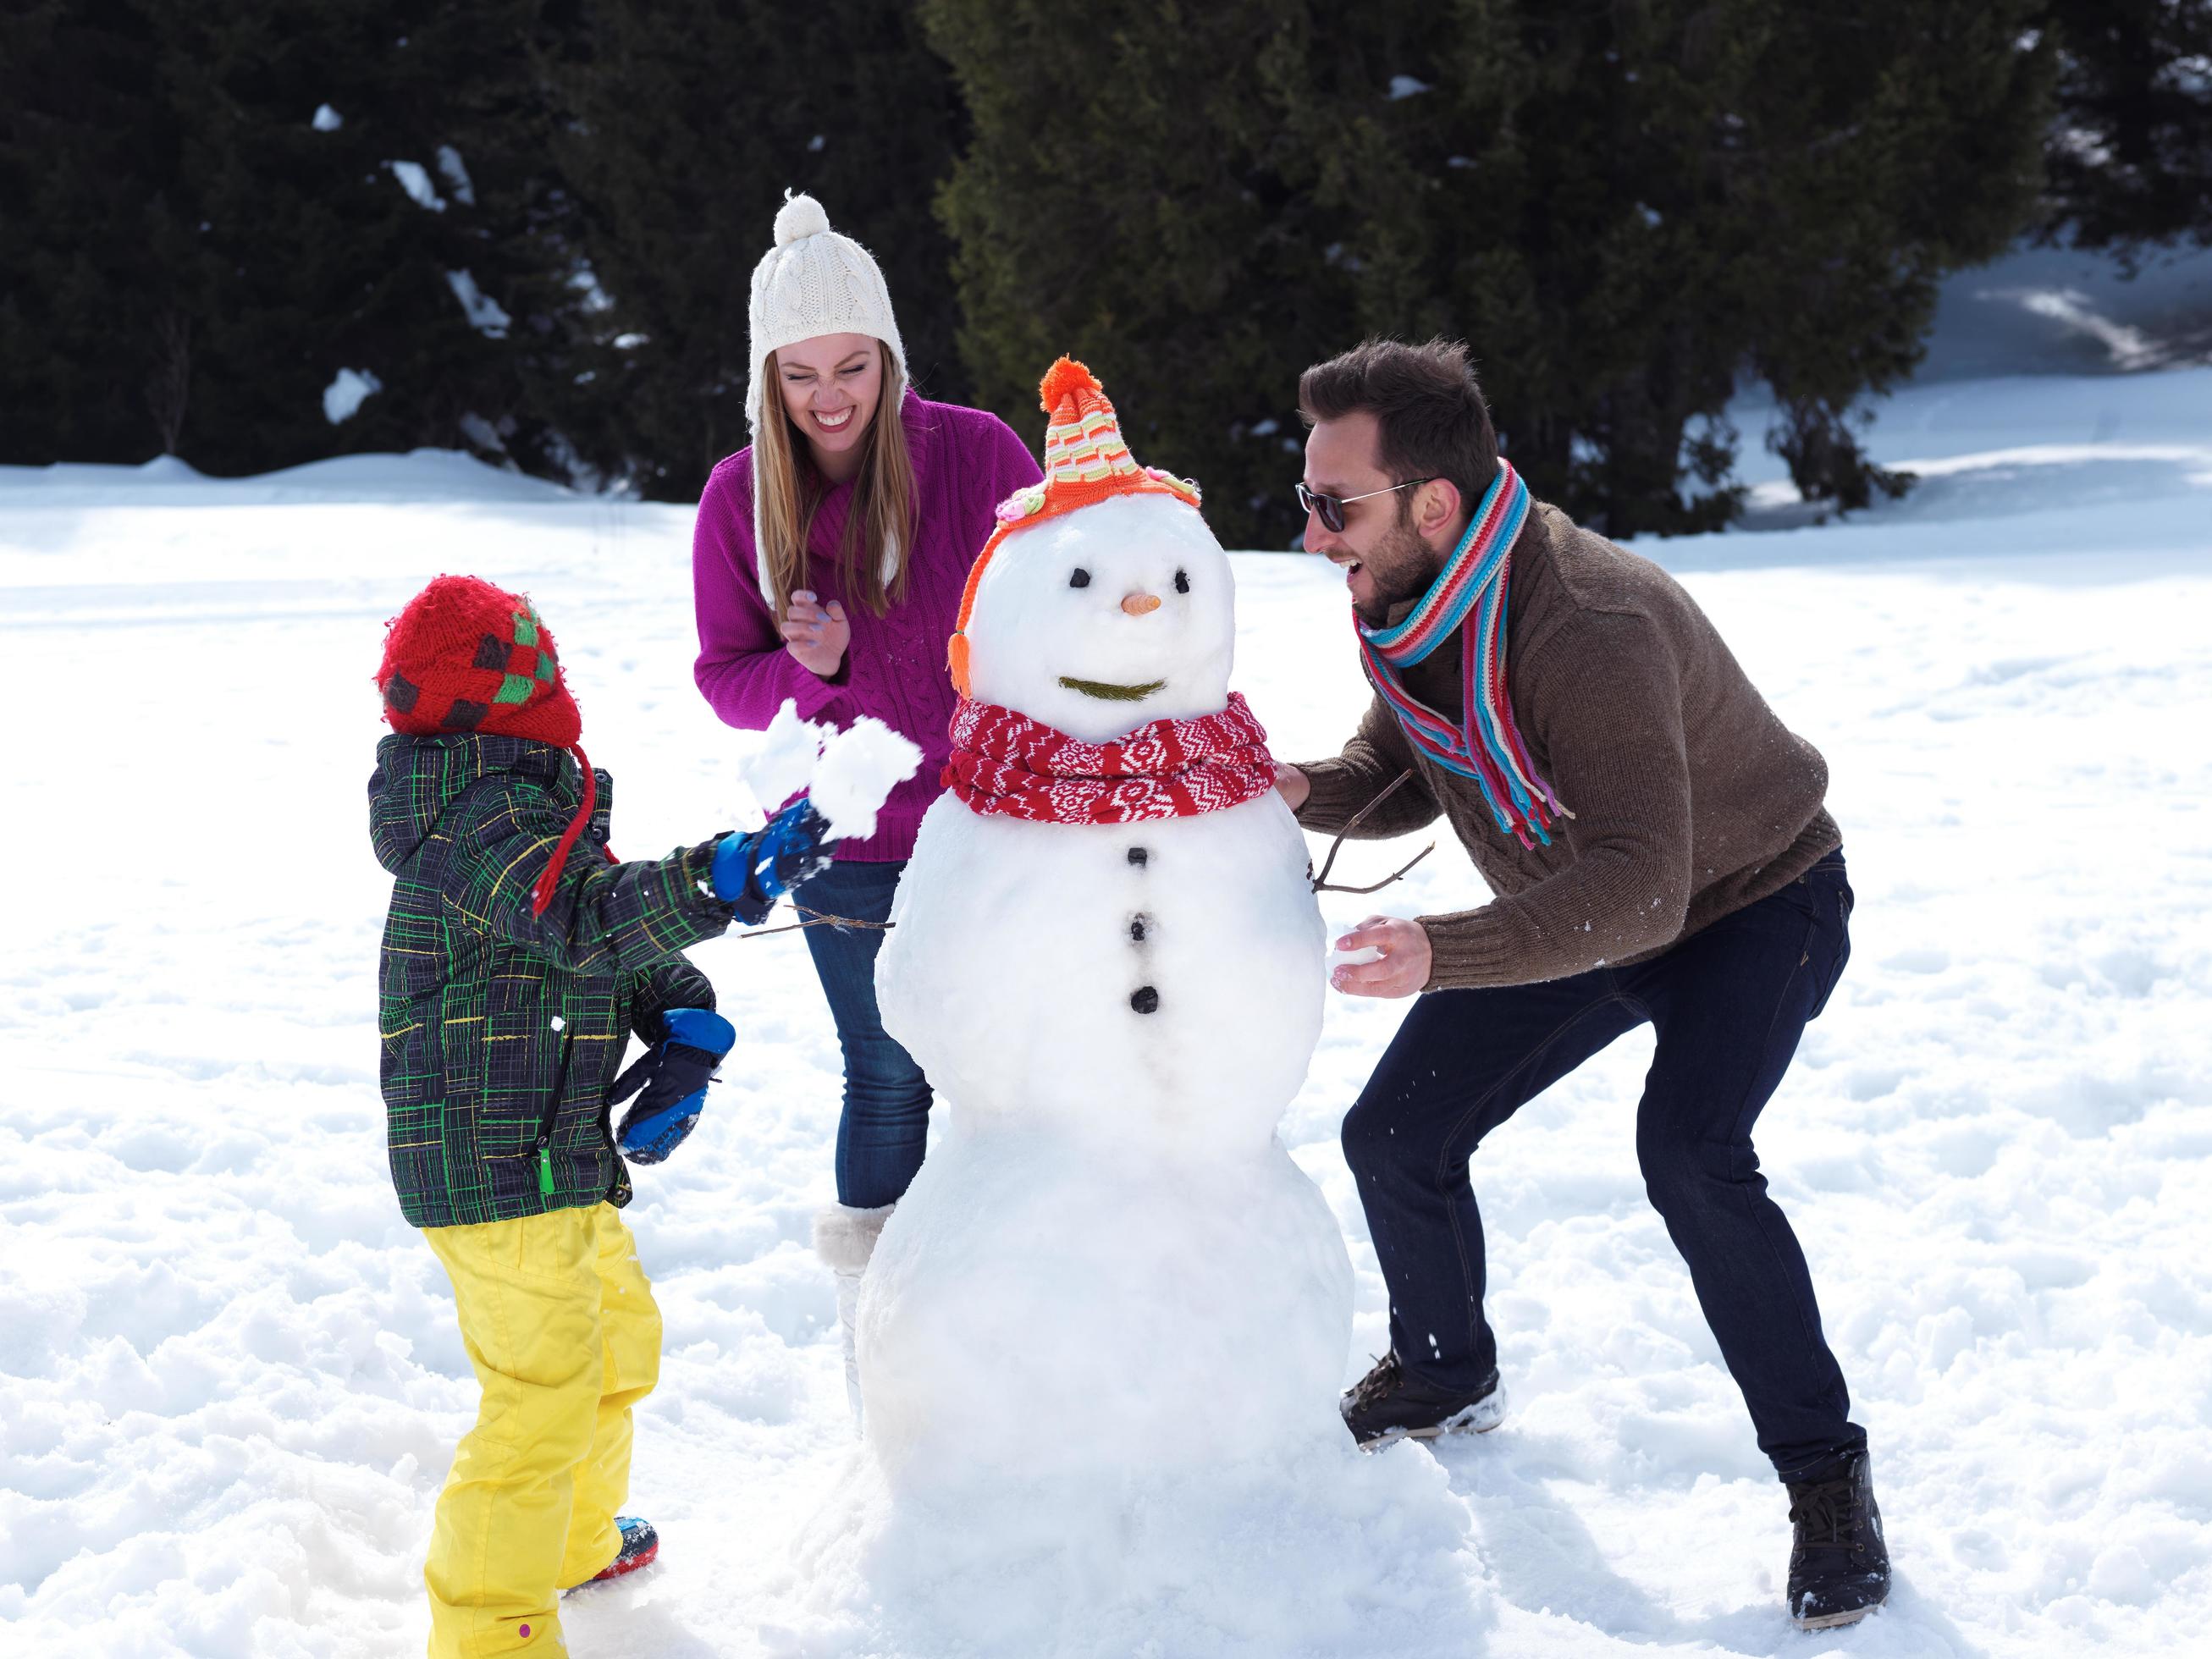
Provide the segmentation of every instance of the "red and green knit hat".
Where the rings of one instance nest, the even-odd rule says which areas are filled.
[[[382,662],[375,677],[390,726],[407,736],[483,733],[540,742],[568,750],[580,769],[581,802],[532,888],[532,913],[542,915],[550,903],[569,852],[589,823],[597,802],[596,775],[580,744],[580,714],[566,686],[552,638],[527,599],[473,577],[441,575],[426,586],[389,624]]]
[[[551,636],[526,599],[473,577],[441,575],[419,592],[389,625],[381,665],[375,677],[390,726],[408,735],[477,732],[516,737],[568,748],[580,739],[580,715],[565,685]]]

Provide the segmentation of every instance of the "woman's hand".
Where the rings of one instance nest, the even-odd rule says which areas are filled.
[[[787,649],[801,665],[824,679],[837,673],[850,641],[850,626],[841,604],[832,599],[825,608],[817,603],[817,595],[808,590],[794,590],[780,631],[787,642]]]
[[[1294,765],[1279,762],[1274,764],[1274,787],[1294,812],[1303,806],[1310,792],[1310,781],[1301,769]]]
[[[1425,930],[1415,920],[1372,915],[1334,943],[1339,952],[1379,951],[1379,957],[1369,962],[1343,963],[1333,969],[1331,982],[1338,990],[1350,994],[1382,998],[1396,998],[1417,994],[1427,982],[1431,969],[1431,949]]]

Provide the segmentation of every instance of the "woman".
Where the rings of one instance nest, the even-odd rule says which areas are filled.
[[[737,728],[763,729],[787,698],[804,719],[842,726],[872,714],[919,744],[924,760],[884,806],[872,837],[840,841],[834,866],[795,890],[798,902],[816,912],[883,921],[923,813],[939,793],[955,700],[945,656],[969,567],[994,525],[996,504],[1042,477],[1036,461],[1005,424],[986,412],[923,400],[908,387],[901,340],[881,272],[865,248],[831,230],[821,205],[805,195],[789,198],[775,217],[775,244],[753,272],[750,312],[751,376],[746,408],[755,441],[717,465],[704,489],[695,533],[695,593],[700,645],[696,682],[721,719]],[[878,1233],[923,1160],[931,1089],[918,1066],[880,1025],[872,982],[879,931],[813,927],[805,934],[841,1039],[845,1092],[836,1148],[837,1202],[817,1218],[816,1248],[836,1273],[848,1384],[857,1422],[860,1411],[854,1322],[860,1280]]]

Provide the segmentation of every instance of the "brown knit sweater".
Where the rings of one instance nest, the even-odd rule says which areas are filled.
[[[1416,775],[1359,827],[1360,838],[1395,837],[1445,817],[1497,896],[1475,910],[1421,918],[1434,954],[1428,990],[1529,983],[1644,960],[1791,882],[1842,840],[1823,804],[1827,769],[1819,752],[1782,726],[1690,596],[1659,567],[1577,527],[1557,508],[1537,504],[1514,548],[1507,629],[1508,688],[1516,720],[1538,770],[1575,815],[1531,850],[1498,830],[1474,781],[1449,772],[1413,748],[1378,695],[1340,757],[1300,767],[1312,785],[1298,819],[1307,829],[1334,834],[1405,769]],[[1462,646],[1456,635],[1404,675],[1411,695],[1456,720],[1462,714]]]

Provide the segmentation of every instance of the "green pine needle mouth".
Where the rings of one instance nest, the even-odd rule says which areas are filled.
[[[1060,685],[1085,696],[1103,700],[1127,702],[1140,701],[1164,688],[1165,680],[1158,680],[1139,685],[1120,685],[1061,676],[1058,681]]]

